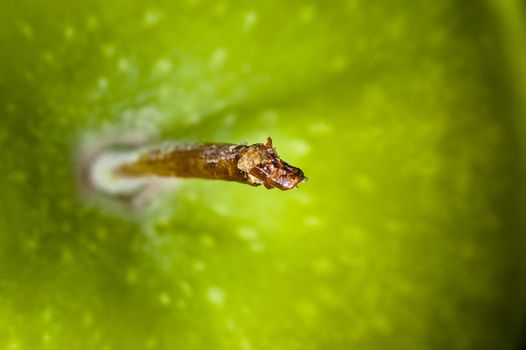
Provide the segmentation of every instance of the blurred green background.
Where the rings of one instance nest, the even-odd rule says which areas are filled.
[[[522,204],[524,197],[526,87],[525,9],[519,0],[453,1],[216,1],[128,1],[2,0],[0,12],[0,349],[514,349],[521,340],[524,303]],[[76,149],[83,138],[114,128],[140,130],[154,139],[262,143],[270,135],[284,159],[302,168],[310,180],[296,191],[280,192],[223,182],[186,180],[173,192],[159,198],[133,218],[86,201],[79,193],[74,171]]]

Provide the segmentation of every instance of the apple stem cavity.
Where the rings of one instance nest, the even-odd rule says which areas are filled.
[[[118,136],[100,138],[94,137],[85,139],[77,155],[77,172],[81,193],[86,197],[107,206],[120,208],[127,212],[139,212],[149,202],[176,187],[182,178],[194,178],[232,181],[253,186],[264,185],[267,189],[276,188],[285,191],[296,187],[307,180],[302,170],[287,163],[279,157],[269,137],[265,143],[257,143],[252,145],[221,143],[209,143],[152,145],[145,137],[139,137],[132,133],[123,133]]]

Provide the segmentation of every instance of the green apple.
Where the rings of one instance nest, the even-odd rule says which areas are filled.
[[[518,2],[400,1],[272,1],[258,2],[185,0],[181,1],[124,1],[6,0],[0,8],[0,349],[511,349],[519,339],[523,306],[523,233],[521,229],[521,136],[525,76],[521,59],[513,59],[524,19],[505,11]],[[138,212],[126,215],[85,199],[75,173],[79,146],[85,139],[111,134],[117,130],[136,131],[152,140],[262,142],[270,135],[282,158],[303,169],[310,181],[296,190],[283,192],[217,181],[183,180],[172,192],[160,194]]]

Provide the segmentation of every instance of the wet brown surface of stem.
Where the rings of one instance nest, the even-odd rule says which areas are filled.
[[[126,176],[130,177],[145,176],[216,179],[239,182],[255,186],[263,185],[269,189],[274,187],[284,190],[295,188],[298,184],[306,181],[307,179],[301,169],[292,166],[283,161],[278,155],[269,136],[265,144],[259,143],[251,145],[244,145],[213,143],[197,144],[152,150],[140,156],[138,160],[132,163],[122,165],[115,172],[120,176]]]

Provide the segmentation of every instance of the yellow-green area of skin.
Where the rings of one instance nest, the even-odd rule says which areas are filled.
[[[506,11],[520,2],[398,1],[277,1],[255,2],[223,1],[97,1],[87,2],[7,0],[0,8],[0,349],[513,349],[521,330],[522,303],[523,234],[520,230],[521,148],[524,85],[522,52],[511,49],[522,38],[523,17]],[[155,139],[259,143],[271,136],[281,157],[304,171],[309,180],[294,191],[281,192],[216,181],[186,180],[172,193],[164,193],[135,217],[127,217],[83,200],[74,173],[76,148],[85,134],[103,134],[110,129],[138,130]]]

